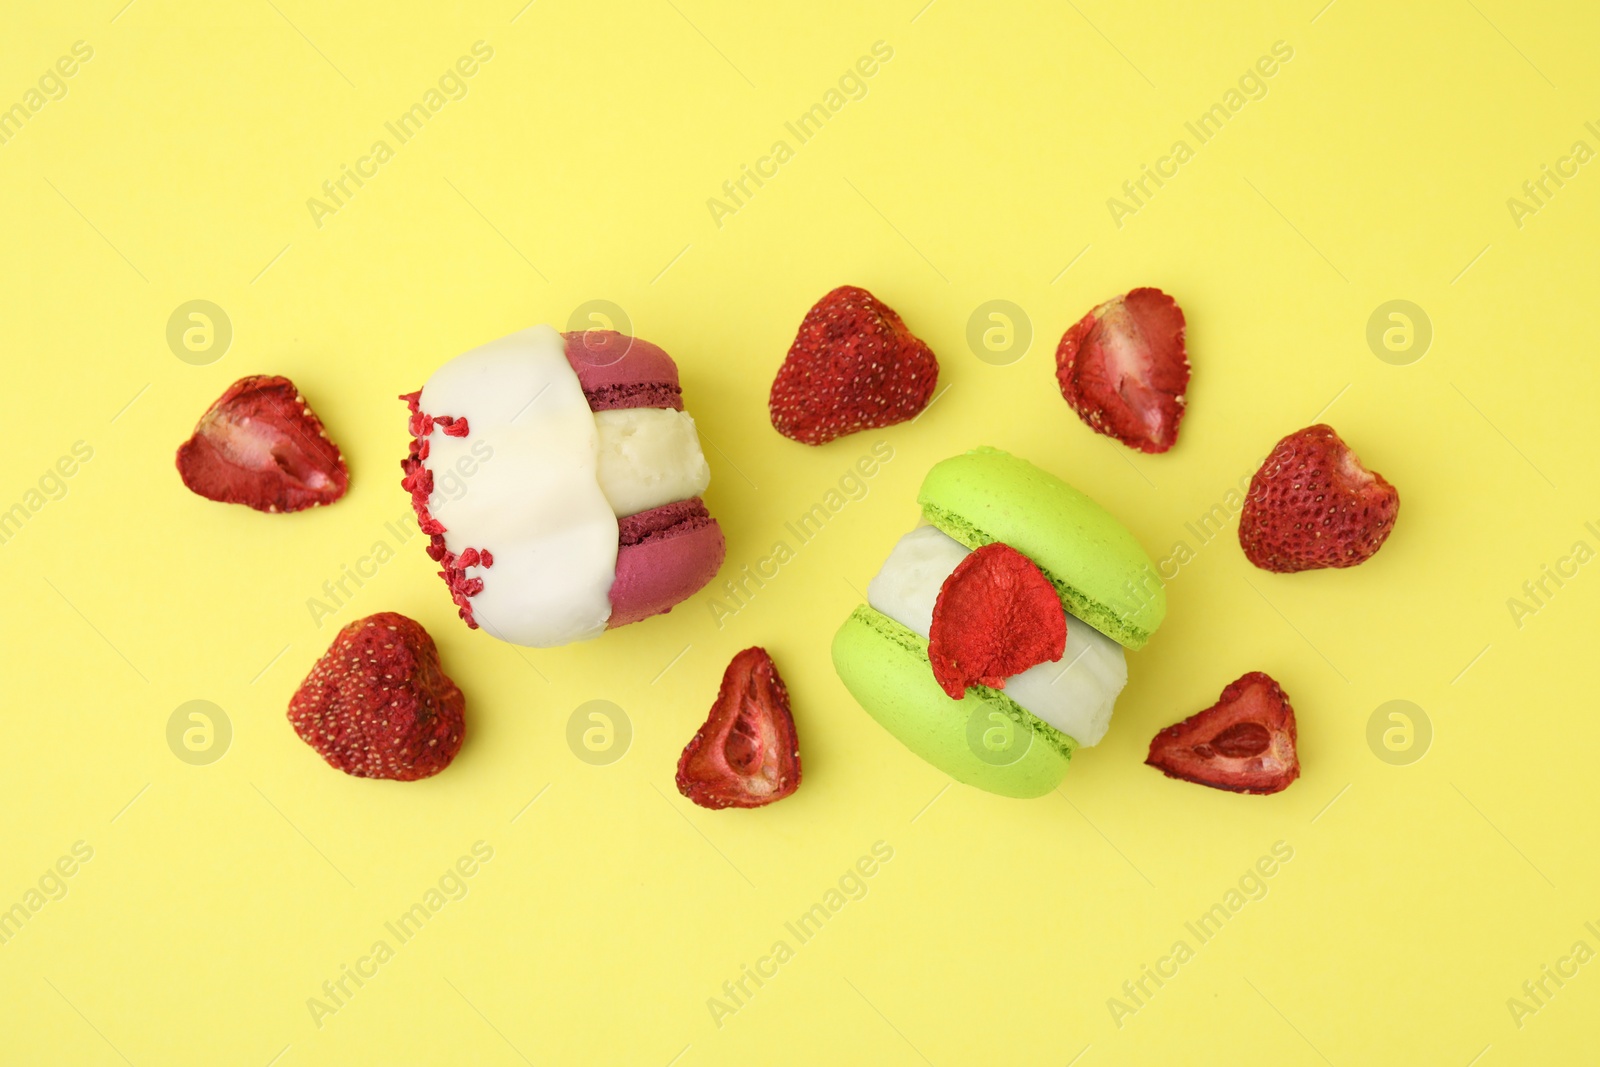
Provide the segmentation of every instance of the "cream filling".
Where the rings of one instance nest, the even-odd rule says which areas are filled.
[[[1086,747],[1098,744],[1108,729],[1115,700],[1128,681],[1123,647],[1068,611],[1066,649],[1061,660],[1039,664],[1007,679],[1003,691],[1017,704]],[[934,607],[944,582],[970,550],[932,525],[919,526],[900,539],[867,589],[870,607],[928,638]]]
[[[618,522],[598,479],[598,427],[576,376],[565,356],[563,338],[549,326],[536,326],[483,345],[448,362],[429,379],[419,400],[422,412],[468,419],[468,436],[451,437],[437,423],[429,439],[428,467],[438,482],[445,472],[472,472],[459,496],[436,495],[429,508],[445,529],[445,547],[457,554],[470,547],[492,551],[493,567],[469,567],[467,575],[484,579],[484,589],[470,600],[473,618],[490,635],[522,646],[551,647],[599,635],[611,615],[609,598],[618,549]]]
[[[594,412],[593,419],[598,431],[598,481],[616,516],[626,516],[701,495],[709,485],[710,473],[692,417],[683,412],[662,408],[630,408]]]

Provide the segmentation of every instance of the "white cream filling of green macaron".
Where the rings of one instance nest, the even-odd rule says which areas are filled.
[[[1127,683],[1127,670],[1123,647],[1068,611],[1066,648],[1061,660],[1039,664],[1007,679],[1003,691],[1021,707],[1086,747],[1099,743],[1109,727],[1115,700]],[[921,524],[900,539],[867,589],[869,606],[927,639],[929,635],[934,607],[944,582],[970,550],[934,526]]]

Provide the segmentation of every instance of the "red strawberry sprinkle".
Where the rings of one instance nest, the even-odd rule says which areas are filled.
[[[1269,795],[1284,790],[1300,775],[1296,746],[1296,724],[1293,710],[1280,684],[1263,672],[1249,672],[1226,687],[1215,705],[1159,732],[1151,741],[1146,762],[1171,777],[1229,791]]]
[[[1066,615],[1058,593],[1032,559],[998,541],[982,547],[966,556],[944,581],[934,607],[930,631],[929,656],[935,678],[951,699],[961,700],[968,686],[981,685],[1003,689],[1006,679],[1040,663],[1059,660],[1064,653],[1067,630]]]
[[[1242,509],[1238,533],[1242,549],[1253,564],[1268,571],[1288,573],[1321,568],[1354,566],[1372,557],[1389,537],[1398,515],[1399,497],[1397,490],[1380,475],[1367,469],[1331,427],[1320,423],[1282,438],[1253,477]]]
[[[898,314],[864,289],[846,285],[829,292],[808,311],[770,390],[769,413],[774,428],[785,437],[814,446],[864,429],[885,427],[914,418],[928,405],[938,381],[938,362],[928,345],[909,332]]]
[[[426,553],[443,567],[438,573],[444,580],[460,615],[470,628],[479,628],[472,614],[470,599],[482,591],[484,584],[480,577],[468,577],[465,569],[475,566],[486,569],[493,566],[493,556],[488,549],[466,548],[458,555],[447,548],[444,537],[447,528],[431,515],[428,502],[433,490],[433,473],[423,464],[429,453],[429,436],[436,427],[449,436],[466,437],[469,424],[464,417],[435,416],[420,411],[420,390],[398,397],[408,404],[411,414],[409,428],[412,435],[407,457],[400,462],[404,475],[400,485],[409,493],[421,532],[431,538]]]
[[[682,752],[675,780],[680,793],[696,804],[710,809],[760,807],[791,795],[800,785],[801,769],[797,737],[786,688],[769,654],[761,647],[749,647],[736,655],[725,671],[719,692],[708,718]]]

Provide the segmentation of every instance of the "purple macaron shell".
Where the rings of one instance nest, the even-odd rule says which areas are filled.
[[[562,333],[566,343],[565,353],[578,378],[593,411],[641,407],[684,409],[676,364],[661,348],[649,342],[613,331],[589,330]]]
[[[725,557],[725,541],[720,528],[698,497],[652,509],[619,520],[619,549],[610,597],[612,612],[607,626],[612,629],[668,611],[707,584],[716,574]]]

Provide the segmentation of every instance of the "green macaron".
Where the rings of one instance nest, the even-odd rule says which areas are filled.
[[[1144,646],[1165,615],[1165,593],[1150,559],[1128,530],[1090,498],[1025,460],[986,446],[941,462],[928,471],[918,496],[925,520],[970,549],[1001,541],[1030,558],[1057,589],[1065,609],[1130,650]],[[833,639],[832,654],[837,674],[864,709],[912,751],[961,782],[1008,797],[1036,797],[1053,790],[1063,778],[1076,745],[1070,737],[1031,714],[999,690],[971,686],[960,701],[951,699],[935,681],[928,656],[928,642],[914,631],[865,604],[853,612]]]
[[[1112,515],[1087,496],[1028,461],[996,449],[985,447],[939,462],[926,475],[917,499],[926,519],[971,550],[999,540],[1032,559],[1058,589],[1067,610],[1128,649],[1141,649],[1166,615],[1165,591],[1151,560],[1130,532]]]

